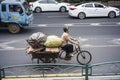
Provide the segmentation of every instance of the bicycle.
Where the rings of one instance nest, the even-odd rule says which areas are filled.
[[[80,45],[76,46],[75,45],[75,50],[73,52],[74,55],[77,54],[76,59],[78,63],[83,65],[88,64],[91,62],[92,58],[92,57],[91,53],[85,50],[82,50],[80,47]],[[63,50],[61,50],[59,54],[59,58],[62,59],[64,59],[65,61],[65,57],[63,58],[62,56],[66,54],[67,53]]]

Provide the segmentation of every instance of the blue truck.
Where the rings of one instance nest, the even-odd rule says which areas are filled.
[[[28,3],[24,0],[0,0],[0,28],[3,27],[3,28],[7,28],[9,32],[14,34],[18,33],[23,29],[28,27],[32,24],[33,20],[33,14],[29,7]]]

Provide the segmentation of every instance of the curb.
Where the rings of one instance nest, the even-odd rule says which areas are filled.
[[[85,80],[85,79],[84,75],[83,77],[47,77],[41,78],[43,77],[37,78],[4,78],[1,80]],[[114,76],[89,76],[89,80],[120,80],[120,75],[116,75]]]

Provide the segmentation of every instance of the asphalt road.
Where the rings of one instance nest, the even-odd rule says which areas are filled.
[[[32,63],[31,58],[31,56],[26,54],[25,52],[25,48],[27,44],[26,41],[26,40],[32,33],[39,32],[39,31],[42,32],[46,33],[48,35],[54,35],[61,36],[62,32],[62,28],[65,26],[70,26],[71,30],[71,34],[72,36],[80,41],[80,46],[81,44],[82,49],[87,50],[91,53],[93,58],[91,64],[99,63],[103,62],[114,61],[120,61],[120,53],[119,55],[120,49],[120,17],[115,18],[111,19],[103,17],[101,18],[87,18],[83,20],[80,20],[76,18],[73,18],[69,17],[67,13],[53,12],[44,12],[42,13],[34,13],[34,21],[32,26],[31,27],[31,28],[23,30],[20,34],[11,34],[6,30],[0,30],[0,66],[9,65],[23,64],[27,64]],[[71,61],[58,60],[58,63],[77,63],[75,59],[75,57],[73,57]],[[36,61],[33,62],[36,63]]]

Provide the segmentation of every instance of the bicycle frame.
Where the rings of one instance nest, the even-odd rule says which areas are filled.
[[[75,45],[75,47],[73,48],[75,48],[73,52],[74,55],[78,53],[78,52],[82,52],[81,51],[80,45]],[[64,51],[62,48],[59,54],[60,59],[61,57],[61,56]],[[73,44],[73,46],[74,46],[74,45]],[[66,53],[66,52],[65,51],[65,53]]]
[[[73,52],[74,55],[78,53],[78,52],[82,52],[81,51],[80,45],[75,45],[75,50]]]

